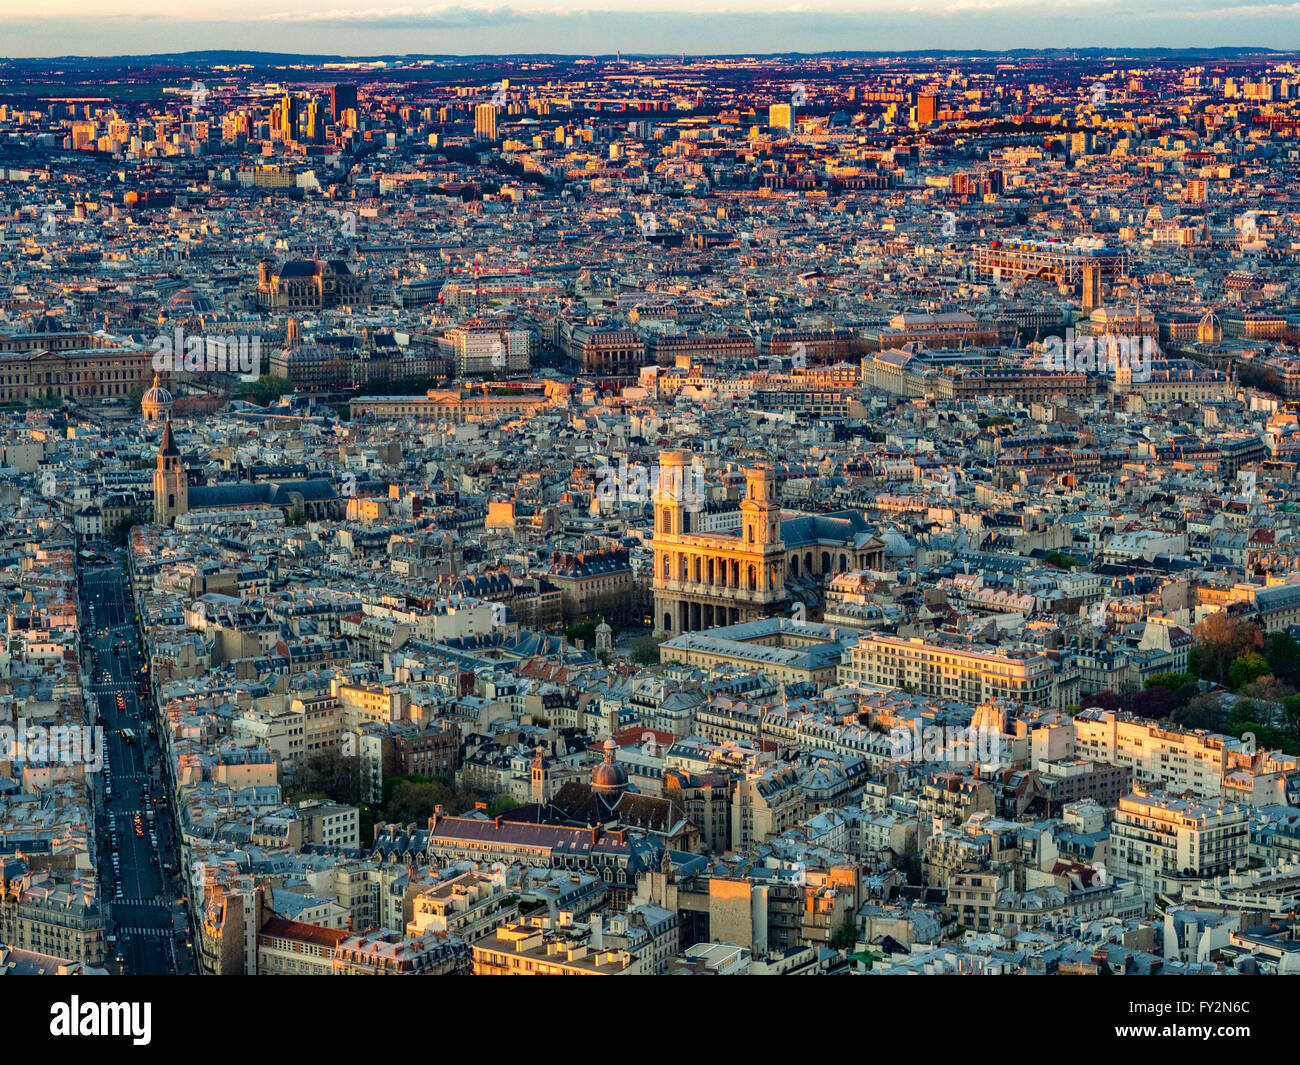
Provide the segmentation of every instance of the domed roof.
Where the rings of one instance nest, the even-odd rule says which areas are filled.
[[[167,300],[166,305],[171,311],[192,314],[210,313],[215,310],[215,304],[210,297],[196,292],[190,288],[182,288],[171,295]]]
[[[152,387],[143,394],[142,401],[142,406],[170,406],[174,402],[170,393],[159,385],[159,376],[155,374]]]
[[[594,768],[591,775],[591,785],[593,789],[603,791],[613,791],[625,789],[629,781],[627,772],[614,761],[617,744],[611,739],[607,739],[604,744],[605,760]]]

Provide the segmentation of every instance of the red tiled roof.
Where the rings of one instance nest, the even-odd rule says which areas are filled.
[[[303,941],[332,950],[339,943],[351,934],[343,930],[333,929],[315,924],[293,921],[278,917],[271,917],[261,928],[259,935]]]

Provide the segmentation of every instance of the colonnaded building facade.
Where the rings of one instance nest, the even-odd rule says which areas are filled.
[[[783,510],[776,501],[776,478],[770,467],[760,465],[746,471],[739,530],[695,531],[695,515],[682,488],[688,484],[692,455],[680,449],[660,452],[660,472],[655,501],[653,597],[656,636],[670,636],[772,616],[790,609],[799,598],[790,587],[791,582],[812,590],[842,571],[883,568],[885,544],[858,512],[846,511],[827,514],[804,514]]]

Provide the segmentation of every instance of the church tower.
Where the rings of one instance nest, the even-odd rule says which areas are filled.
[[[689,513],[686,506],[686,498],[689,487],[687,478],[690,474],[690,454],[681,450],[665,450],[660,452],[659,469],[655,490],[655,533],[678,536],[688,533]]]
[[[741,506],[745,544],[768,545],[780,542],[779,524],[780,520],[780,508],[775,504],[772,471],[768,468],[760,465],[746,470],[746,491]]]
[[[180,453],[173,436],[170,418],[165,422],[157,457],[157,464],[153,476],[154,506],[154,520],[157,525],[171,526],[177,516],[188,513],[188,484]]]
[[[549,800],[549,773],[545,757],[544,748],[539,745],[535,751],[535,756],[531,765],[530,780],[530,801],[539,804],[546,804]]]

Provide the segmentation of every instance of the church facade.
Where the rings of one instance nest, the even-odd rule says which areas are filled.
[[[693,529],[694,515],[679,487],[686,484],[692,456],[684,450],[661,451],[659,484],[655,500],[653,597],[655,636],[665,637],[774,616],[791,608],[799,600],[788,585],[792,581],[819,585],[840,572],[883,567],[885,545],[858,513],[849,511],[814,515],[784,512],[777,502],[774,472],[761,465],[747,470],[739,530],[700,532]]]

